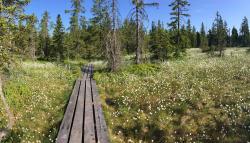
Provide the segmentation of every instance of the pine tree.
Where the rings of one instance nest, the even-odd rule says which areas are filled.
[[[51,56],[53,56],[53,58],[57,58],[59,61],[64,59],[65,58],[64,55],[64,44],[63,46],[64,38],[64,28],[61,17],[59,14],[57,17],[56,24],[53,34],[53,39],[52,37],[53,41],[52,40],[53,44],[53,50],[51,52]]]
[[[21,16],[25,16],[23,12],[23,8],[29,3],[29,0],[21,0],[23,1],[15,0],[8,1],[4,0],[0,0],[0,46],[0,68],[9,64],[13,61],[13,53],[17,51],[15,42],[13,40],[16,36],[17,31],[16,30],[18,29],[16,24],[16,20],[19,21]]]
[[[245,16],[241,25],[240,34],[240,36],[241,46],[246,47],[250,45],[250,36],[249,29],[248,20]]]
[[[187,34],[186,32],[187,35],[185,36],[187,36],[189,41],[187,42],[189,43],[188,47],[185,48],[192,47],[192,48],[196,46],[194,44],[195,42],[195,32],[193,32],[193,27],[195,31],[195,29],[193,26],[192,28],[191,21],[192,20],[188,19],[187,24],[186,30]]]
[[[110,28],[111,22],[111,20],[109,16],[109,4],[108,0],[94,0],[93,3],[94,3],[92,8],[91,10],[93,14],[93,18],[91,20],[91,28],[90,28],[92,32],[91,33],[93,46],[95,47],[97,52],[95,53],[100,53],[100,57],[101,55],[102,57],[105,55],[106,47],[107,36],[111,27]]]
[[[193,26],[192,31],[192,38],[191,43],[193,48],[196,48],[197,44],[196,30],[195,26]]]
[[[175,54],[177,57],[179,56],[181,52],[185,51],[185,47],[181,47],[181,42],[185,42],[184,43],[187,41],[180,41],[183,39],[187,39],[184,37],[185,38],[180,37],[182,36],[181,33],[181,19],[191,16],[188,13],[187,15],[188,8],[186,7],[190,6],[188,0],[173,0],[173,2],[169,5],[172,9],[172,12],[169,14],[172,16],[171,19],[172,20],[169,24],[170,28],[171,26],[172,31],[174,31],[176,32],[175,37],[175,39],[177,46]]]
[[[209,38],[210,50],[213,55],[214,51],[219,51],[219,55],[221,56],[225,55],[224,54],[225,47],[227,43],[227,35],[228,31],[226,22],[224,21],[218,11],[216,14],[216,17],[213,24],[212,29],[209,34]]]
[[[69,47],[67,47],[69,52],[68,58],[69,56],[73,58],[79,58],[81,56],[82,52],[81,53],[83,47],[82,44],[82,40],[79,38],[81,37],[80,24],[79,23],[81,16],[82,18],[85,11],[85,10],[83,6],[83,0],[71,0],[72,5],[72,9],[71,10],[67,10],[64,12],[71,14],[70,20],[70,24],[69,31],[70,29],[69,41]]]
[[[239,44],[239,37],[237,29],[234,27],[233,26],[231,37],[231,42],[233,47],[237,47]]]
[[[190,33],[192,32],[191,20],[189,19],[188,18],[186,30]]]
[[[49,59],[50,53],[50,45],[49,28],[49,18],[50,20],[49,13],[46,11],[45,11],[42,18],[40,25],[39,42],[39,56],[40,54],[41,58],[43,58],[47,60]]]
[[[144,3],[144,0],[132,0],[132,2],[134,6],[135,7],[131,10],[135,10],[132,13],[132,18],[135,20],[136,24],[136,64],[140,64],[142,59],[142,45],[139,44],[144,42],[139,41],[141,40],[139,39],[143,36],[140,35],[141,29],[143,26],[143,22],[141,22],[145,19],[147,19],[147,14],[145,8],[145,7],[150,6],[157,6],[160,4],[156,3]]]
[[[31,58],[33,60],[37,59],[36,58],[37,44],[38,40],[37,42],[37,32],[36,25],[38,21],[36,16],[33,13],[32,15],[28,17],[27,24],[27,30],[28,36],[28,40],[27,40],[29,44],[28,45],[28,54],[29,58]]]
[[[200,32],[196,32],[196,47],[200,47],[201,45],[201,37]]]
[[[205,27],[203,21],[201,25],[200,36],[200,47],[202,50],[204,52],[208,50],[208,42],[205,29]]]
[[[152,54],[153,52],[153,54],[152,58],[155,59],[163,61],[171,57],[172,53],[172,46],[170,40],[169,34],[167,32],[164,28],[163,23],[162,25],[160,21],[158,21],[158,23],[157,27],[153,21],[152,26],[149,36],[150,34],[149,47]]]
[[[121,36],[122,48],[126,54],[131,54],[135,52],[136,43],[136,39],[133,37],[136,37],[136,23],[131,19],[125,19],[125,20],[120,30],[121,30]]]
[[[20,57],[25,58],[25,56],[27,56],[28,47],[28,43],[27,38],[28,40],[28,35],[29,33],[27,31],[26,25],[23,24],[26,22],[25,17],[23,17],[18,20],[18,24],[16,32],[13,34],[15,35],[14,40],[16,47],[16,53],[20,55]]]
[[[13,40],[15,37],[16,32],[17,28],[16,21],[18,21],[21,16],[24,16],[23,9],[29,2],[29,0],[21,0],[23,1],[17,0],[10,0],[12,1],[6,0],[0,0],[0,72],[1,72],[3,68],[8,68],[10,64],[12,64],[14,59],[14,55],[16,51],[16,46],[14,41]],[[10,110],[9,112],[8,110],[9,122],[8,120],[9,123],[6,130],[4,129],[0,131],[1,135],[0,140],[0,143],[4,137],[5,138],[12,129],[14,123],[13,119],[13,115]],[[2,76],[0,73],[0,93],[1,99],[4,98],[4,95],[2,87],[3,84],[2,80]]]

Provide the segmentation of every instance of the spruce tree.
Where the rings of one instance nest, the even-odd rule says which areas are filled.
[[[234,27],[233,26],[231,37],[231,42],[233,47],[237,47],[239,45],[238,41],[239,43],[239,37],[237,29]]]
[[[95,47],[98,54],[100,53],[100,56],[104,56],[106,52],[106,43],[107,39],[106,39],[110,29],[111,21],[110,17],[109,16],[109,4],[108,0],[93,0],[93,6],[91,10],[93,15],[93,16],[91,19],[91,30],[93,45]]]
[[[71,10],[66,10],[65,12],[70,14],[71,15],[70,20],[70,28],[69,26],[70,34],[68,35],[69,37],[69,47],[66,48],[68,48],[70,52],[68,56],[72,57],[73,58],[78,58],[80,57],[82,53],[81,51],[83,47],[82,44],[82,40],[79,38],[81,37],[80,26],[79,22],[81,17],[83,17],[85,10],[83,6],[83,0],[71,0],[72,8]]]
[[[189,41],[188,42],[190,43],[189,46],[190,47],[194,48],[195,46],[195,38],[196,40],[195,36],[196,37],[195,33],[197,33],[193,31],[196,31],[194,25],[192,28],[191,21],[192,20],[188,19],[187,23],[186,32],[187,30],[187,35],[186,36],[188,37]]]
[[[136,23],[131,19],[125,19],[125,20],[120,30],[121,30],[122,49],[126,51],[123,51],[127,54],[130,54],[135,53],[135,48],[133,47],[136,47],[136,39],[133,37],[136,37]]]
[[[157,6],[160,4],[156,3],[145,3],[144,0],[132,0],[132,4],[134,5],[131,18],[133,18],[135,20],[136,24],[136,64],[140,64],[142,61],[142,45],[139,43],[144,43],[139,39],[143,36],[141,34],[140,36],[141,30],[141,29],[143,26],[143,20],[147,19],[147,14],[145,8],[145,7],[150,6]]]
[[[240,34],[240,36],[241,46],[246,47],[250,45],[250,36],[249,29],[248,20],[245,16],[241,25]]]
[[[23,12],[23,8],[29,3],[29,0],[21,0],[23,1],[17,0],[10,0],[12,1],[6,0],[0,0],[0,93],[1,99],[4,99],[4,95],[2,87],[3,84],[2,79],[2,75],[1,73],[3,68],[8,68],[10,64],[12,64],[15,59],[14,60],[14,55],[16,51],[16,46],[14,41],[12,40],[15,38],[16,34],[17,26],[16,22],[20,19],[21,16],[26,16]],[[6,129],[0,130],[1,137],[0,138],[0,142],[2,142],[2,139],[8,136],[9,131],[11,131],[14,123],[13,118],[14,117],[10,110],[9,112],[8,109],[8,105],[6,105],[6,111],[8,111],[9,121],[8,125]]]
[[[201,43],[201,37],[200,32],[196,32],[196,47],[200,47]]]
[[[39,53],[40,57],[45,59],[48,60],[50,55],[50,45],[49,28],[49,18],[50,20],[49,13],[46,11],[45,11],[42,18],[40,25],[39,42]]]
[[[32,15],[28,17],[27,24],[27,29],[28,41],[27,39],[28,43],[28,54],[29,58],[32,58],[30,59],[35,60],[36,58],[36,52],[38,47],[37,44],[38,46],[37,42],[38,44],[37,36],[37,32],[36,25],[38,21],[36,16],[34,15],[36,14],[32,14]]]
[[[154,21],[152,24],[152,27],[150,31],[150,35],[149,46],[151,53],[153,54],[152,57],[154,59],[163,61],[166,60],[171,57],[172,53],[172,46],[170,40],[170,38],[168,33],[164,28],[163,23],[162,25],[160,21],[159,20],[157,26]]]
[[[184,52],[186,47],[181,47],[181,42],[185,42],[186,41],[181,41],[182,39],[186,39],[185,37],[183,38],[181,36],[181,21],[182,19],[191,16],[187,13],[188,9],[188,6],[190,6],[190,2],[189,4],[188,0],[173,0],[173,2],[169,5],[172,9],[171,8],[172,12],[170,13],[171,17],[171,23],[170,21],[169,25],[174,32],[176,33],[175,36],[175,41],[177,45],[177,46],[175,54],[178,57],[182,51],[183,52]]]
[[[204,52],[208,50],[208,42],[205,29],[205,27],[203,21],[201,25],[200,36],[200,47],[202,50]]]
[[[211,44],[210,51],[212,51],[212,54],[215,50],[218,51],[219,51],[219,55],[222,56],[224,55],[224,51],[227,43],[227,35],[228,31],[226,22],[224,21],[218,11],[216,14],[216,17],[214,21],[210,35]]]
[[[191,33],[192,37],[191,43],[193,48],[196,48],[197,44],[196,30],[195,26],[193,26],[192,29],[192,35]]]
[[[17,51],[15,42],[13,40],[16,36],[18,27],[16,21],[20,21],[20,17],[25,16],[23,12],[24,12],[23,9],[29,2],[29,0],[21,0],[23,1],[15,0],[8,1],[4,0],[0,0],[0,68],[9,64],[13,61],[13,56],[15,51],[16,52]]]
[[[53,34],[52,43],[53,41],[53,50],[51,52],[51,56],[52,54],[53,58],[57,58],[59,61],[64,59],[64,43],[63,45],[64,39],[64,28],[61,17],[59,14],[57,17],[56,24]]]

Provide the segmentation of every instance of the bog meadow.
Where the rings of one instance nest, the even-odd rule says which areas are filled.
[[[199,4],[194,0],[132,0],[123,1],[119,0],[66,0],[70,7],[62,7],[54,5],[52,9],[61,8],[63,12],[59,13],[52,11],[42,11],[42,15],[38,15],[39,7],[46,7],[45,2],[38,7],[39,2],[35,0],[0,0],[0,143],[51,143],[56,142],[59,130],[76,80],[82,77],[82,66],[90,64],[94,65],[94,73],[93,78],[96,82],[105,119],[110,143],[250,143],[250,33],[247,14],[238,4],[246,5],[250,3],[243,0],[235,1],[229,0],[228,5],[232,4],[238,11],[231,11],[243,16],[239,22],[234,18],[232,24],[223,17],[224,11],[219,9],[205,12],[208,16],[211,12],[213,16],[209,24],[196,19],[200,19],[194,12]],[[152,15],[166,15],[165,19],[156,17],[152,18]],[[156,10],[167,11],[163,14]],[[212,5],[224,6],[211,2]],[[124,2],[130,7],[125,7]],[[61,0],[63,5],[65,0]],[[129,9],[125,13],[124,9]]]

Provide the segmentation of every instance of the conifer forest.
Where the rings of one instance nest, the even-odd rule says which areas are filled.
[[[63,9],[63,13],[54,13],[50,10],[43,11],[42,15],[38,15],[39,8],[33,6],[31,12],[27,13],[28,7],[39,0],[0,0],[0,143],[52,143],[57,142],[60,127],[65,117],[67,106],[69,107],[72,93],[77,79],[81,79],[84,73],[83,66],[93,65],[93,79],[96,83],[104,118],[107,128],[107,135],[110,143],[250,143],[250,32],[248,20],[250,12],[230,10],[232,13],[243,14],[240,21],[228,22],[226,18],[226,12],[220,9],[212,11],[213,16],[210,21],[199,21],[197,26],[197,16],[194,11],[198,10],[192,5],[198,2],[194,0],[165,0],[164,5],[163,0],[59,0],[58,3],[70,2],[70,7]],[[154,15],[166,15],[166,19],[152,20],[152,10]],[[234,6],[242,9],[237,5],[245,0],[238,0]],[[129,2],[130,7],[123,6],[124,1]],[[159,9],[164,9],[165,13],[158,12]],[[97,139],[96,132],[96,143],[103,141]],[[222,7],[226,7],[227,0],[222,0],[226,4]],[[44,2],[44,7],[50,4]],[[124,9],[129,9],[125,14]],[[60,7],[55,5],[54,9]]]

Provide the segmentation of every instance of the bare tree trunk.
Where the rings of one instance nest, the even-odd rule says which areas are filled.
[[[31,48],[30,51],[30,56],[33,61],[36,59],[36,51],[35,40],[33,36],[33,35],[32,33],[30,39],[31,37],[31,41],[30,45],[31,43],[30,48]]]
[[[180,30],[180,8],[181,7],[179,7],[177,13],[178,17],[177,15],[178,19],[178,24],[177,31],[178,29],[177,33],[178,31],[177,36],[177,47],[178,45],[177,49],[177,53],[176,53],[178,57],[180,53],[180,35],[181,37]],[[178,0],[178,5],[180,6],[180,4]]]
[[[140,39],[139,41],[140,36],[140,32],[139,17],[139,10],[137,4],[138,6],[138,2],[137,1],[136,8],[136,28],[137,26],[136,31],[136,64],[140,64],[141,63],[141,59],[142,55],[141,56],[142,51],[140,45]]]
[[[109,68],[112,70],[110,71],[114,71],[118,70],[120,63],[120,48],[119,35],[117,29],[118,25],[117,10],[117,0],[112,0],[112,28],[107,37],[108,37],[108,42],[109,40],[107,47],[106,45],[107,50],[108,62]]]
[[[0,143],[2,139],[3,141],[4,136],[5,138],[9,132],[12,128],[14,124],[14,116],[10,110],[10,109],[9,105],[8,105],[3,93],[2,86],[3,82],[2,84],[2,79],[0,74],[0,97],[4,105],[5,111],[6,109],[6,113],[9,119],[8,124],[6,129],[0,129]]]

